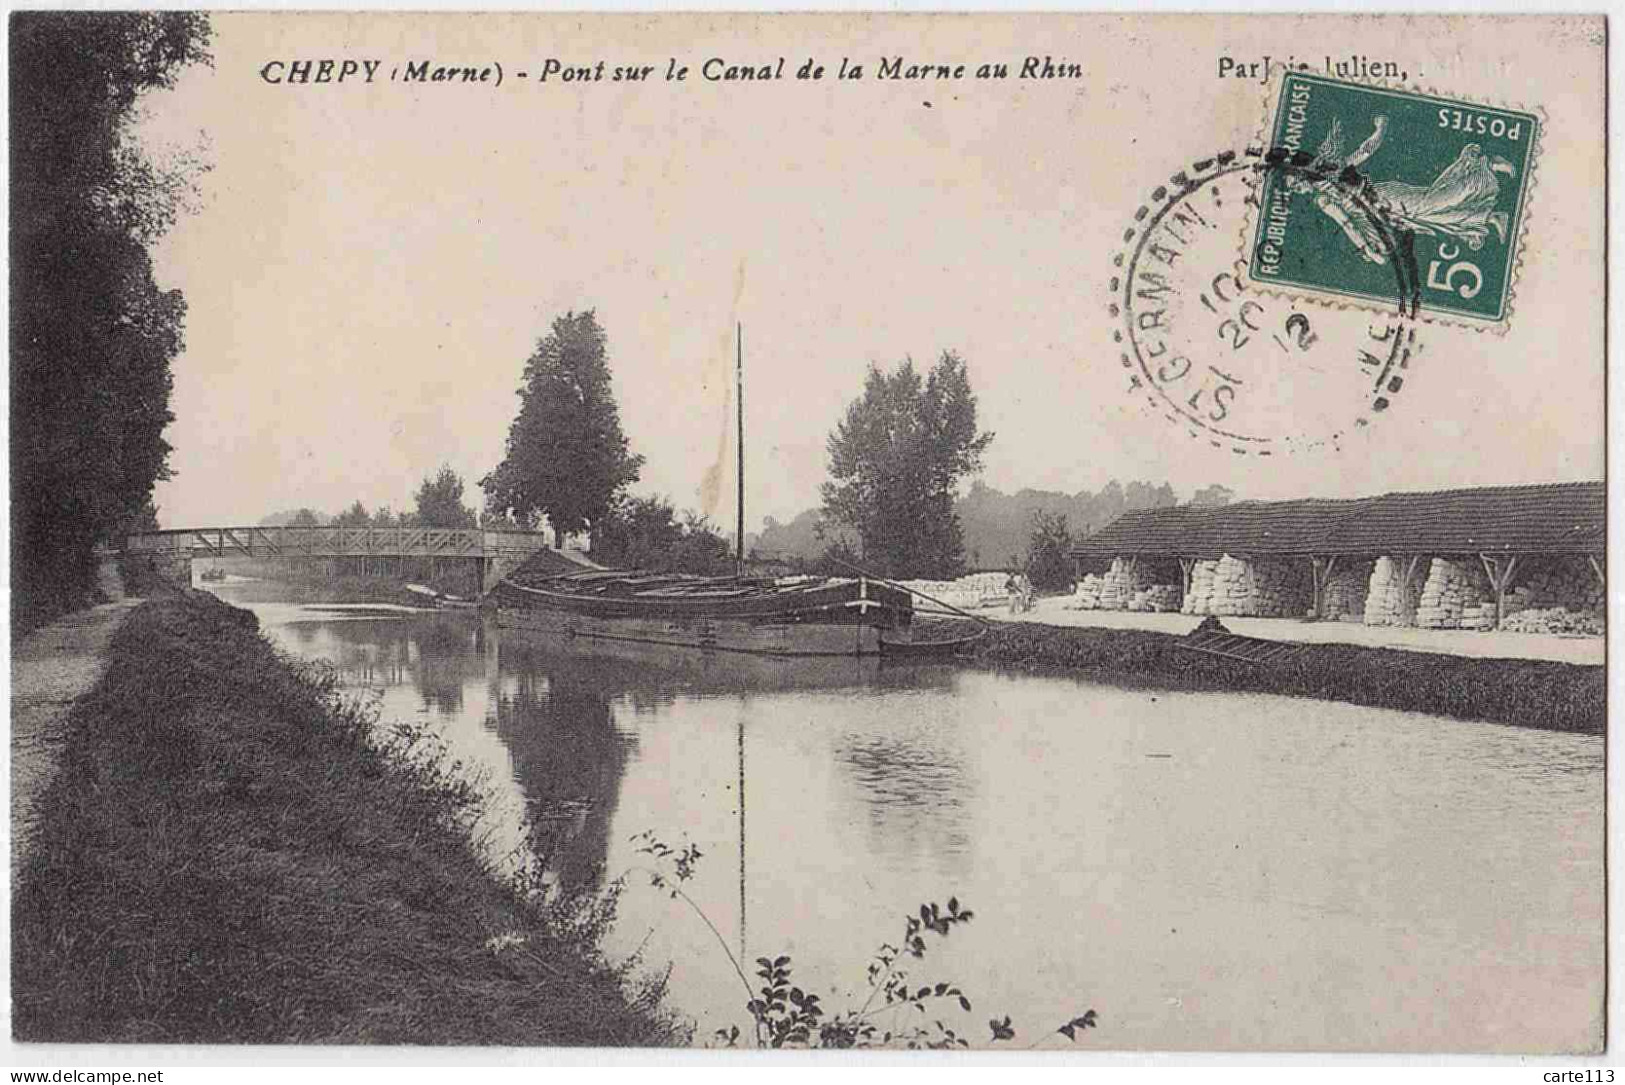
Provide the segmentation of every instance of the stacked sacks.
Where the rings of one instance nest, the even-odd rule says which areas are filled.
[[[1606,604],[1606,594],[1587,564],[1583,568],[1578,561],[1560,562],[1554,561],[1526,576],[1520,576],[1518,585],[1508,592],[1506,602],[1507,613],[1533,608],[1549,609],[1558,608],[1581,612],[1602,611]]]
[[[1496,626],[1496,603],[1492,600],[1486,600],[1474,605],[1464,607],[1457,627],[1465,630],[1488,631],[1494,630]]]
[[[1249,603],[1255,592],[1252,570],[1246,561],[1224,554],[1215,566],[1212,594],[1209,613],[1221,616],[1245,615],[1249,613]]]
[[[1303,616],[1312,609],[1312,580],[1305,560],[1276,559],[1253,562],[1252,567],[1255,593],[1247,613],[1264,617]]]
[[[1161,584],[1151,586],[1135,592],[1128,605],[1129,611],[1146,612],[1173,612],[1181,610],[1181,590],[1178,585]]]
[[[1307,572],[1300,564],[1285,560],[1266,560],[1251,562],[1225,554],[1215,563],[1198,563],[1192,577],[1192,601],[1185,609],[1187,613],[1226,616],[1251,616],[1274,617],[1301,615],[1308,609],[1312,592]],[[1210,566],[1210,571],[1203,571],[1203,565]]]
[[[1360,622],[1364,620],[1367,593],[1374,565],[1368,562],[1349,566],[1335,571],[1323,586],[1322,605],[1322,617],[1326,620]]]
[[[1409,626],[1414,624],[1414,617],[1419,600],[1419,593],[1415,584],[1406,580],[1407,559],[1384,556],[1376,560],[1371,574],[1364,611],[1364,624],[1376,626]]]
[[[1008,600],[1005,585],[1008,574],[1000,572],[973,573],[952,581],[916,580],[901,581],[902,585],[912,590],[924,593],[953,607],[969,609],[987,605],[1002,605]],[[932,610],[930,603],[916,598],[917,609]]]
[[[1104,586],[1104,579],[1101,575],[1089,574],[1079,579],[1072,601],[1068,606],[1069,609],[1088,610],[1099,609],[1101,605],[1101,596]]]
[[[1415,625],[1424,628],[1484,628],[1485,602],[1489,601],[1488,611],[1489,627],[1493,628],[1494,620],[1493,592],[1481,567],[1436,557],[1432,562],[1416,608]]]
[[[1099,605],[1100,609],[1121,610],[1129,609],[1129,604],[1135,594],[1146,586],[1144,572],[1135,564],[1124,558],[1114,558],[1110,569],[1103,578]]]
[[[1190,578],[1190,587],[1182,602],[1181,611],[1187,614],[1205,615],[1212,614],[1213,592],[1218,562],[1211,560],[1202,560],[1194,563]]]
[[[1599,614],[1570,610],[1559,607],[1546,608],[1529,608],[1507,617],[1502,624],[1502,629],[1511,632],[1583,635],[1602,635],[1605,630],[1603,619]]]

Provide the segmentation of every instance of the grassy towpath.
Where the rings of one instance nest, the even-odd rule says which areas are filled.
[[[381,725],[339,695],[330,676],[278,654],[259,632],[253,615],[199,591],[147,601],[126,615],[107,641],[105,673],[73,705],[62,727],[61,767],[37,795],[35,840],[12,884],[13,1038],[30,1042],[499,1044],[620,1046],[682,1043],[691,1038],[661,1005],[662,986],[597,950],[608,914],[601,899],[557,900],[526,892],[531,883],[495,875],[469,839],[467,823],[478,793],[431,754],[435,745],[419,724]]]
[[[74,703],[94,686],[106,669],[108,642],[138,601],[126,599],[118,573],[110,561],[102,563],[99,583],[109,602],[64,616],[16,639],[12,645],[11,674],[11,869],[13,885],[31,850],[38,826],[39,798],[58,773],[69,713]]]

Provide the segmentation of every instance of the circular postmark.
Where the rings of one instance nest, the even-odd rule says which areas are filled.
[[[1415,352],[1416,275],[1407,232],[1391,227],[1381,200],[1352,168],[1332,175],[1301,154],[1252,148],[1198,161],[1154,189],[1122,236],[1124,248],[1114,255],[1110,281],[1113,336],[1129,394],[1194,438],[1235,453],[1265,456],[1337,447],[1341,438],[1388,410],[1403,387]],[[1242,239],[1270,177],[1292,190],[1357,206],[1375,226],[1375,260],[1393,269],[1392,306],[1360,308],[1273,293],[1246,278]]]

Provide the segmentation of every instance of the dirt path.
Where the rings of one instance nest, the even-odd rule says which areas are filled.
[[[115,567],[110,560],[101,566],[99,583],[114,601],[66,616],[19,639],[12,645],[11,762],[11,865],[13,885],[34,837],[34,803],[57,773],[67,715],[74,701],[93,686],[105,668],[105,647],[127,613],[141,600],[125,598]]]
[[[1606,663],[1606,643],[1602,637],[1577,638],[1508,632],[1482,633],[1457,630],[1379,627],[1347,622],[1307,622],[1278,618],[1225,617],[1220,620],[1233,632],[1258,638],[1306,643],[1335,643],[1439,653],[1467,657],[1525,659],[1593,665]],[[1186,614],[1067,609],[1071,601],[1067,596],[1040,599],[1031,613],[1014,617],[1003,611],[983,610],[984,615],[996,621],[1022,621],[1057,626],[1138,629],[1184,636],[1199,619]]]

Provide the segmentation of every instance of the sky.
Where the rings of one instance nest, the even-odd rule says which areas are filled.
[[[1278,17],[1224,24],[1181,18],[640,17],[215,13],[214,65],[147,99],[138,139],[159,158],[195,150],[210,162],[198,203],[155,250],[156,277],[187,296],[186,350],[175,362],[173,472],[155,495],[165,527],[247,523],[301,505],[335,513],[354,500],[406,509],[420,481],[446,463],[475,485],[500,460],[524,361],[558,314],[591,307],[606,331],[624,431],[647,462],[638,488],[733,525],[732,406],[735,325],[744,327],[748,529],[817,505],[828,435],[872,364],[929,363],[947,348],[967,359],[984,427],[995,432],[981,480],[1000,489],[1096,490],[1110,479],[1170,481],[1181,497],[1215,482],[1260,499],[1602,477],[1602,49],[1576,51],[1585,23],[1484,24],[1466,39],[1422,18],[1359,24]],[[1392,411],[1333,446],[1260,460],[1208,446],[1126,394],[1107,304],[1122,231],[1150,190],[1197,157],[1244,143],[1261,128],[1269,86],[1217,76],[1220,57],[1347,55],[1354,39],[1366,55],[1397,57],[1416,80],[1504,103],[1511,73],[1537,69],[1547,121],[1511,320],[1503,333],[1424,323],[1410,383]],[[1031,54],[1079,64],[1082,79],[925,83],[873,79],[877,59],[1014,62]],[[267,83],[264,65],[301,59],[379,59],[379,80],[317,86]],[[401,84],[382,72],[416,61],[503,68],[505,84]],[[536,81],[546,61],[654,65],[647,83]],[[1275,388],[1286,416],[1343,409],[1324,386],[1283,371]],[[789,80],[708,83],[700,63],[774,64],[782,55]],[[832,77],[843,56],[866,67],[866,80],[842,83]],[[807,58],[827,66],[822,82],[792,78]],[[670,57],[694,69],[682,84],[662,79]]]

